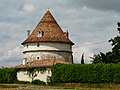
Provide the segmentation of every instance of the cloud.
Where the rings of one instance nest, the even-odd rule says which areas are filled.
[[[0,50],[4,50],[5,52],[4,53],[0,53],[0,64],[1,62],[0,66],[13,66],[14,65],[15,66],[17,64],[21,64],[22,60],[22,56],[21,58],[22,54],[21,51],[22,53],[22,48],[17,46],[13,48],[12,49],[10,45],[7,46],[2,47],[4,48],[0,48]],[[8,48],[8,46],[9,46],[9,47]]]
[[[76,4],[76,8],[77,6],[84,7],[85,6],[89,8],[101,10],[103,11],[104,10],[111,11],[112,10],[113,11],[120,12],[120,7],[119,6],[120,0],[73,0],[75,1],[71,0],[65,0],[70,3],[71,1],[71,4]]]
[[[25,4],[24,4],[23,8],[22,8],[24,12],[25,12],[29,13],[34,11],[35,10],[35,6],[33,4],[29,3]]]
[[[92,54],[94,53],[90,50],[94,48],[92,46],[86,47],[76,46],[78,47],[73,47],[73,53],[74,59],[74,63],[81,63],[81,57],[84,52],[84,55],[85,63],[88,63],[86,64],[91,63],[90,60],[90,56],[94,55]]]
[[[117,35],[118,31],[117,33],[116,27],[117,19],[115,13],[111,12],[111,11],[109,12],[94,10],[90,8],[85,7],[81,8],[77,7],[79,8],[72,8],[72,11],[71,9],[65,10],[66,13],[65,14],[67,15],[62,19],[61,20],[61,22],[63,25],[64,30],[69,30],[71,39],[75,42],[75,44],[79,45],[79,44],[87,42],[87,41],[92,42],[108,40],[116,35]],[[64,19],[64,22],[62,22],[62,21]]]
[[[91,61],[90,57],[91,57],[95,54],[99,54],[101,52],[106,53],[106,52],[110,51],[111,47],[111,46],[107,41],[101,42],[95,43],[97,42],[88,42],[90,41],[86,42],[80,45],[76,46],[73,47],[74,62],[75,63],[81,63],[81,57],[84,52],[84,56],[85,62],[86,64],[91,63]],[[107,49],[108,51],[106,51]]]
[[[19,64],[19,62],[22,62],[22,57],[23,59],[22,53],[23,47],[21,46],[21,42],[26,39],[26,33],[27,29],[33,30],[37,24],[44,14],[47,8],[50,8],[50,10],[62,29],[64,31],[68,30],[70,34],[71,35],[69,35],[71,39],[75,44],[73,49],[74,59],[75,62],[80,62],[81,58],[80,60],[82,54],[85,53],[86,63],[90,61],[89,57],[93,55],[94,53],[105,52],[109,51],[110,49],[109,43],[99,44],[91,46],[84,47],[80,47],[89,44],[106,40],[108,40],[113,37],[117,35],[118,33],[116,29],[116,24],[120,19],[119,15],[120,15],[119,9],[118,5],[120,1],[118,0],[104,0],[106,1],[100,0],[58,0],[60,1],[53,0],[51,1],[45,0],[4,0],[0,2],[0,31],[1,29],[0,38],[0,42],[1,40],[0,47],[0,66],[11,66]]]

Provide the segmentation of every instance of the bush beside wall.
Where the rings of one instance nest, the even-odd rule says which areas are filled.
[[[38,80],[40,79],[36,79],[32,81],[32,84],[37,85],[46,85],[46,83],[42,81]]]
[[[17,69],[5,68],[1,68],[0,71],[0,83],[12,83],[17,81]]]
[[[52,72],[51,82],[56,83],[71,83],[69,82],[78,83],[120,83],[120,64],[66,64],[68,65],[64,64],[58,64],[54,66],[53,65]]]

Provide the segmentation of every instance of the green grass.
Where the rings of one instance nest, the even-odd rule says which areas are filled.
[[[84,83],[63,83],[65,84],[60,84],[50,85],[46,85],[42,86],[38,85],[26,84],[0,84],[0,90],[3,90],[1,89],[6,90],[37,90],[35,89],[39,90],[37,89],[44,90],[120,90],[120,84],[116,84],[102,83],[103,84],[98,83],[94,84]]]
[[[62,84],[56,84],[52,86],[54,87],[58,87],[64,89],[78,90],[120,90],[120,84],[106,83],[92,83],[94,84],[86,83],[64,83]]]

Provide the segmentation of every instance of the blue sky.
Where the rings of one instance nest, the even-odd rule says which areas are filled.
[[[32,31],[40,20],[48,8],[49,8],[55,18],[63,30],[64,31],[69,30],[71,40],[76,44],[73,47],[74,62],[76,63],[80,63],[80,59],[83,52],[85,55],[85,61],[86,63],[90,63],[90,59],[89,57],[100,52],[105,52],[103,53],[110,51],[111,48],[110,43],[107,42],[108,40],[118,35],[116,22],[120,21],[120,0],[0,0],[0,32],[1,30],[0,37],[0,67],[5,66],[12,66],[23,63],[22,62],[23,58],[22,50],[23,52],[23,47],[20,43],[25,40],[27,36],[27,30],[29,29]],[[89,44],[91,44],[99,42],[103,42],[101,41],[106,41],[106,42],[92,45]]]

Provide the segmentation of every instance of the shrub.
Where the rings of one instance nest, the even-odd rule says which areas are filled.
[[[101,64],[60,64],[54,65],[52,69],[52,73],[51,82],[54,83],[120,83],[120,64],[105,64],[99,63]]]
[[[31,83],[35,85],[45,85],[46,83],[42,81],[38,80],[40,79],[36,79],[31,82]]]
[[[12,83],[17,81],[17,69],[7,68],[1,68],[0,71],[0,83]]]

